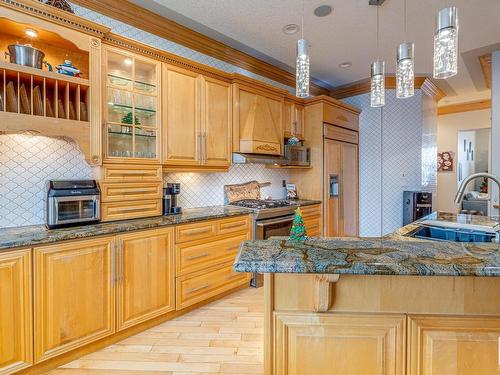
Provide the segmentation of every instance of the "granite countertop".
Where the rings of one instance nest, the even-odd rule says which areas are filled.
[[[264,241],[247,241],[243,243],[234,265],[236,271],[245,272],[350,274],[371,275],[405,275],[428,276],[500,276],[500,243],[465,243],[424,240],[404,236],[421,226],[420,221],[432,220],[461,223],[465,221],[469,224],[487,227],[494,227],[498,225],[497,221],[477,216],[434,213],[423,219],[410,224],[387,236],[376,238],[311,238],[304,242],[294,242],[283,239],[275,239]]]
[[[230,206],[212,206],[210,207],[184,209],[182,214],[167,216],[161,216],[139,219],[119,221],[59,229],[50,230],[44,225],[38,225],[8,228],[0,229],[0,251],[3,251],[18,247],[31,247],[60,241],[104,235],[114,234],[131,231],[157,228],[212,219],[249,214],[253,211],[245,208]]]

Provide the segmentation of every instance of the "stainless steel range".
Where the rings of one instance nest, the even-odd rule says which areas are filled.
[[[231,205],[248,208],[253,210],[253,239],[260,240],[264,240],[274,236],[289,236],[294,216],[294,212],[298,205],[292,201],[284,200],[271,200],[249,199],[244,199],[229,203]],[[252,287],[259,287],[263,285],[263,275],[254,273],[251,283]]]

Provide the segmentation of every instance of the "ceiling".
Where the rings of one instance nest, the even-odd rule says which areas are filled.
[[[422,75],[432,75],[433,37],[436,11],[446,6],[453,5],[458,7],[460,24],[459,39],[460,58],[458,75],[445,81],[437,80],[438,85],[447,92],[447,97],[441,101],[441,105],[490,98],[490,92],[485,85],[478,57],[500,47],[500,0],[407,0],[407,34],[405,39],[403,19],[404,0],[386,0],[380,11],[380,57],[386,61],[386,72],[394,75],[396,47],[404,39],[415,42],[415,59],[416,73]],[[292,23],[301,24],[302,0],[131,0],[136,4],[262,59],[291,71],[295,63],[295,51],[296,41],[300,34],[287,35],[282,32],[283,26]],[[368,5],[368,0],[304,0],[304,35],[310,41],[311,75],[335,87],[368,78],[370,70],[370,62],[377,56],[376,45],[376,7]],[[327,17],[319,18],[312,13],[315,7],[326,4],[331,5],[334,11]],[[339,63],[352,61],[352,67],[345,69],[338,68]]]

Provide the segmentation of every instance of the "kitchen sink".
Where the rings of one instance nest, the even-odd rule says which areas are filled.
[[[441,227],[421,226],[421,227],[407,235],[407,236],[417,238],[440,241],[469,242],[494,242],[495,238],[495,233],[485,231],[460,228]]]

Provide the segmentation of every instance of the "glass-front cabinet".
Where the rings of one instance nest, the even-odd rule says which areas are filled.
[[[161,63],[139,56],[109,47],[105,50],[106,72],[106,89],[105,132],[106,136],[105,159],[109,161],[128,160],[159,162],[159,139],[160,119],[159,106],[160,100],[159,95],[160,69]]]

